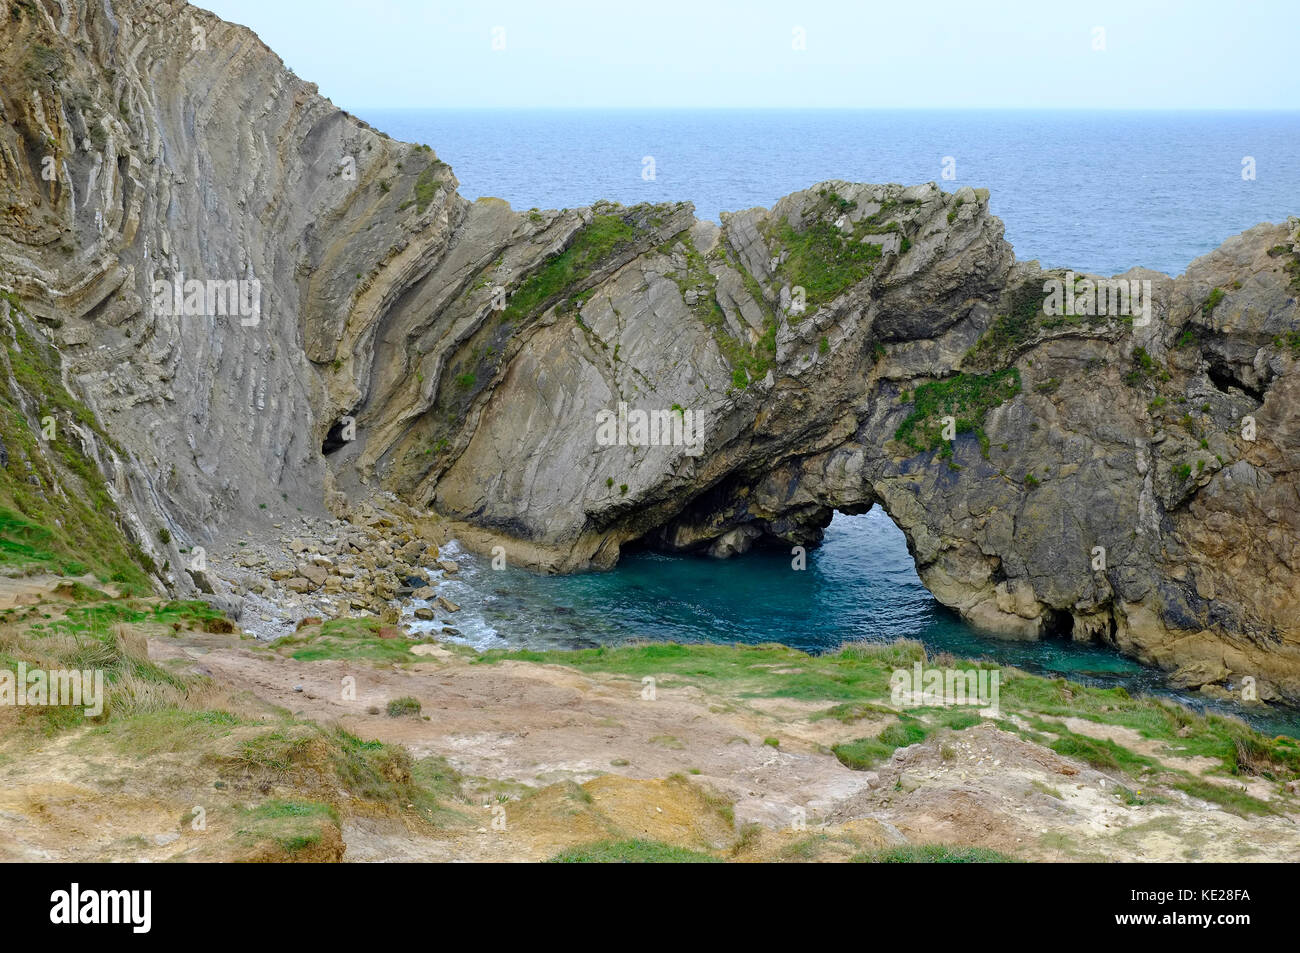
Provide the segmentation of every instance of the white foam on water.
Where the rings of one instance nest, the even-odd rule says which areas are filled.
[[[459,572],[450,576],[435,565],[418,567],[426,574],[435,593],[458,605],[459,611],[451,613],[437,606],[436,600],[410,599],[403,603],[401,621],[409,631],[417,635],[436,637],[441,640],[466,645],[478,650],[509,647],[509,642],[483,617],[482,608],[484,597],[478,585],[482,572],[482,563],[477,557],[467,552],[453,539],[439,547],[439,559],[454,561],[458,564]],[[433,621],[417,620],[414,615],[416,608],[431,608],[439,617]],[[456,629],[458,634],[443,634],[444,625]]]

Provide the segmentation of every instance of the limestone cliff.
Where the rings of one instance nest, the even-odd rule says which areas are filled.
[[[128,534],[173,590],[204,584],[184,569],[190,546],[229,551],[232,539],[298,513],[344,512],[380,489],[441,515],[472,547],[504,546],[509,560],[548,571],[611,567],[627,543],[729,555],[762,540],[814,544],[832,512],[882,506],[905,532],[922,578],[938,599],[989,631],[1031,638],[1053,633],[1100,641],[1171,670],[1189,686],[1256,679],[1261,696],[1300,700],[1300,471],[1300,265],[1295,222],[1254,227],[1174,278],[1135,269],[1123,278],[1151,284],[1151,317],[1045,311],[1045,282],[1067,278],[1016,260],[982,191],[827,182],[715,224],[696,220],[689,204],[517,213],[499,200],[464,201],[452,171],[426,146],[398,143],[331,105],[247,31],[181,2],[14,0],[0,28],[0,286],[62,352],[65,382],[122,450],[110,484]],[[606,445],[597,440],[597,416],[620,405],[705,421],[702,447]]]

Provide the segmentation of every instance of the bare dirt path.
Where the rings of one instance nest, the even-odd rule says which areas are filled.
[[[689,686],[658,687],[654,701],[643,699],[636,679],[525,662],[477,664],[433,644],[421,647],[423,661],[405,667],[341,661],[300,662],[218,638],[153,640],[150,653],[159,659],[183,657],[207,673],[307,719],[338,722],[360,737],[405,745],[414,755],[439,754],[467,776],[496,782],[498,791],[575,782],[586,785],[600,821],[592,820],[591,840],[611,823],[608,811],[623,817],[649,811],[651,820],[637,828],[672,841],[670,822],[693,812],[685,789],[662,781],[678,774],[734,800],[734,830],[754,821],[763,826],[767,854],[833,852],[837,844],[886,846],[901,841],[987,847],[1034,860],[1300,860],[1300,829],[1288,815],[1243,818],[1183,794],[1162,803],[1126,804],[1113,777],[987,724],[900,749],[876,771],[850,771],[827,750],[831,744],[874,733],[869,721],[810,720],[814,706],[780,700],[751,700]],[[484,796],[481,827],[418,840],[384,820],[356,819],[345,825],[349,859],[538,859],[584,832],[568,813],[543,810],[547,798],[529,799],[515,814],[505,834],[490,826],[492,803]],[[387,703],[405,695],[420,700],[423,716],[389,717]],[[355,678],[355,699],[344,698],[344,678]],[[723,834],[694,837],[706,846]],[[808,829],[797,830],[801,809]]]

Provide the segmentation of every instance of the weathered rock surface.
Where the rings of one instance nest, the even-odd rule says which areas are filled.
[[[729,556],[765,543],[815,544],[832,513],[882,506],[905,533],[922,579],[938,599],[989,631],[1031,639],[1055,633],[1099,641],[1175,672],[1186,685],[1222,684],[1300,700],[1300,399],[1297,224],[1261,225],[1229,241],[1175,279],[1138,269],[1122,277],[1152,283],[1152,320],[1043,314],[1046,273],[1015,258],[981,191],[828,182],[715,224],[696,221],[688,204],[517,212],[497,200],[464,201],[451,171],[429,148],[395,142],[327,102],[248,32],[181,2],[16,2],[0,29],[0,282],[62,350],[68,387],[87,403],[126,455],[111,479],[128,523],[170,527],[168,543],[136,531],[174,591],[203,587],[202,569],[186,570],[191,546],[221,551],[276,522],[335,513],[379,533],[385,522],[358,505],[380,490],[440,516],[467,546],[545,571],[611,567],[629,542]],[[597,416],[620,406],[703,423],[697,446],[600,442]],[[185,282],[259,281],[258,313],[171,315],[157,289]],[[282,581],[303,592],[357,582],[310,560],[306,539]],[[425,556],[416,548],[363,555],[365,574]]]

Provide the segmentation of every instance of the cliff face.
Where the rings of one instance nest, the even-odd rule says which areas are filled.
[[[1259,694],[1300,700],[1300,521],[1299,223],[1257,226],[1172,278],[1135,269],[1123,278],[1151,284],[1150,316],[1045,312],[1045,282],[1067,278],[1016,260],[981,191],[828,182],[716,224],[696,221],[688,204],[517,213],[500,201],[460,199],[453,173],[428,147],[397,143],[331,106],[247,31],[182,3],[17,0],[0,28],[0,282],[31,327],[61,349],[66,388],[87,404],[118,449],[108,485],[129,536],[158,567],[158,584],[185,591],[205,582],[185,570],[189,546],[229,552],[234,538],[304,513],[344,513],[380,489],[441,515],[469,545],[538,569],[608,568],[628,542],[729,556],[763,539],[811,545],[833,513],[882,506],[904,531],[926,586],[970,620],[1002,635],[1092,638],[1172,670],[1189,685],[1257,683]],[[597,421],[620,406],[704,425],[699,447],[601,441]]]

